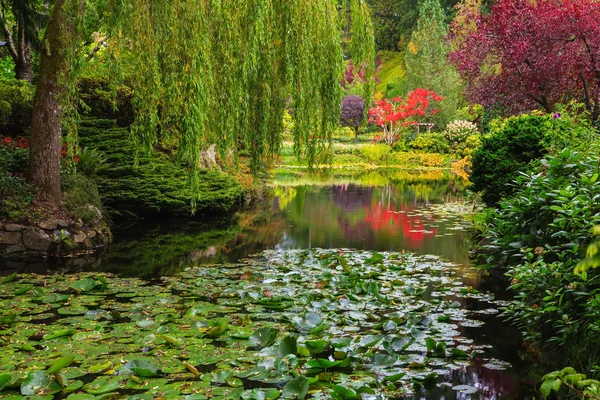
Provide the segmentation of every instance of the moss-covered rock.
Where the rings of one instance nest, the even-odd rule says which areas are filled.
[[[195,194],[197,198],[196,208],[197,214],[229,213],[241,204],[242,192],[241,185],[233,178],[220,172],[208,170],[199,170],[199,188],[197,193],[193,193],[189,180],[189,172],[185,166],[177,163],[170,156],[156,152],[152,154],[141,154],[138,159],[138,166],[135,165],[135,147],[127,129],[118,127],[113,120],[84,120],[80,129],[80,145],[101,151],[106,159],[104,168],[98,172],[96,179],[103,204],[108,210],[122,215],[131,214],[138,216],[151,215],[161,215],[182,217],[192,215],[191,200]]]

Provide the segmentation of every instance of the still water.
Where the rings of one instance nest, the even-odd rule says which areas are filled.
[[[149,221],[115,233],[115,245],[98,269],[130,275],[149,276],[174,273],[189,265],[233,262],[267,249],[346,248],[377,251],[402,251],[439,256],[455,264],[455,273],[464,283],[482,291],[497,291],[469,262],[468,212],[474,207],[468,199],[465,181],[441,172],[408,173],[401,171],[387,171],[351,176],[334,176],[309,177],[303,173],[286,173],[277,175],[272,188],[272,197],[252,210],[240,213],[235,221],[191,222],[165,222]],[[483,313],[477,318],[484,322],[483,327],[462,327],[464,334],[485,350],[487,357],[511,364],[508,370],[495,369],[477,360],[467,367],[454,370],[449,380],[453,385],[466,385],[477,388],[477,394],[461,393],[446,385],[418,393],[416,399],[529,399],[532,383],[536,380],[530,362],[522,360],[520,336],[494,313],[487,315]],[[461,307],[476,311],[499,307],[480,300],[462,298]]]
[[[440,257],[454,264],[452,272],[464,284],[482,293],[492,291],[500,300],[505,294],[498,290],[469,263],[468,213],[473,209],[463,179],[438,171],[414,173],[389,170],[356,175],[336,174],[315,177],[303,172],[290,171],[275,175],[270,198],[230,219],[211,220],[145,221],[115,230],[114,242],[108,255],[92,265],[59,265],[64,271],[90,269],[116,273],[122,276],[155,277],[174,274],[191,265],[234,262],[265,250],[281,250],[314,248],[409,252]],[[487,295],[480,298],[456,298],[462,308],[472,311],[483,324],[460,326],[461,334],[480,347],[485,356],[452,370],[443,385],[417,393],[415,399],[525,399],[530,397],[531,388],[536,379],[531,361],[523,360],[520,335],[498,317],[499,302],[488,301]],[[459,384],[476,389],[476,393],[452,389]]]

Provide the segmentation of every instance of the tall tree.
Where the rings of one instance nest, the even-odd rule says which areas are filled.
[[[174,137],[179,143],[179,158],[194,168],[198,168],[200,154],[205,144],[216,143],[223,156],[242,147],[249,153],[253,170],[261,170],[264,156],[278,152],[280,146],[284,110],[288,101],[293,111],[295,151],[312,164],[331,142],[332,131],[339,121],[343,62],[341,27],[344,21],[339,17],[337,0],[160,0],[132,0],[128,2],[106,0],[105,21],[110,44],[106,50],[116,77],[121,76],[120,61],[123,52],[135,53],[134,106],[137,116],[130,130],[141,151],[150,151],[157,142],[157,132]],[[40,76],[34,107],[29,174],[29,181],[40,189],[38,198],[52,207],[60,207],[60,176],[58,172],[61,137],[61,120],[74,114],[76,103],[76,68],[87,54],[78,51],[86,9],[82,0],[56,0],[51,19],[45,34]],[[373,57],[369,13],[362,0],[351,0],[353,43],[350,48],[357,65],[369,62]],[[73,141],[76,132],[73,125],[67,132],[69,141]],[[193,186],[197,185],[196,174],[191,174]]]
[[[526,0],[501,0],[494,4],[489,14],[478,13],[471,18],[476,24],[476,29],[459,41],[450,57],[468,84],[466,94],[470,100],[487,106],[502,105],[512,114],[540,107],[551,113],[556,103],[577,99],[583,101],[595,122],[600,118],[600,23],[600,3],[595,0],[546,0],[537,2]]]
[[[31,58],[33,45],[38,42],[39,26],[43,17],[41,1],[36,0],[0,0],[0,24],[9,53],[15,64],[15,69],[16,79],[30,81],[32,80]]]
[[[407,47],[405,56],[406,72],[403,87],[404,92],[408,92],[417,88],[432,90],[444,98],[444,102],[441,106],[441,111],[434,118],[434,122],[439,125],[445,125],[455,114],[462,100],[462,83],[454,66],[450,64],[447,58],[450,48],[449,44],[446,40],[448,29],[445,20],[445,14],[439,0],[422,0],[419,7],[419,16],[416,29],[413,33],[410,42]]]

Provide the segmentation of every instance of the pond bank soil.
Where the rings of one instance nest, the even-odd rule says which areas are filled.
[[[102,214],[95,206],[89,206],[91,211],[97,212],[99,218],[94,218],[99,223],[85,223],[80,219],[60,218],[50,217],[40,221],[21,223],[15,223],[0,221],[0,269],[18,269],[25,265],[37,262],[45,262],[51,259],[72,258],[72,263],[80,263],[89,264],[89,257],[98,259],[108,248],[112,236],[108,227],[103,221]]]

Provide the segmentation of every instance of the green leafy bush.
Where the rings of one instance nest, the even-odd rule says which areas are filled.
[[[457,155],[457,157],[462,158],[467,157],[472,155],[474,151],[478,149],[482,144],[482,140],[481,135],[475,135],[469,136],[462,142],[451,146],[451,153]]]
[[[434,153],[446,154],[450,152],[450,145],[442,133],[425,133],[419,135],[407,145],[409,148],[419,152]]]
[[[597,157],[583,155],[565,148],[560,154],[538,161],[530,172],[520,173],[515,187],[517,191],[513,197],[501,201],[495,214],[491,214],[485,234],[490,241],[488,263],[494,266],[502,266],[517,265],[527,260],[532,251],[538,252],[545,262],[565,262],[569,268],[573,268],[576,261],[584,255],[585,247],[590,241],[588,233],[596,225],[600,223],[600,168]]]
[[[103,208],[97,186],[90,178],[80,173],[63,173],[61,176],[61,189],[63,196],[63,209],[67,214],[76,219],[81,219],[86,223],[93,225],[103,222],[97,211],[98,209],[103,215]]]
[[[391,152],[391,146],[384,144],[367,144],[362,147],[361,150],[362,155],[369,161],[372,162],[385,161]]]
[[[20,81],[13,79],[0,79],[0,134],[15,136],[21,135],[30,128],[33,106],[33,100],[35,92],[35,87],[26,81]]]
[[[94,149],[90,149],[85,146],[80,152],[78,156],[77,170],[82,172],[84,174],[91,177],[95,175],[106,166],[106,157],[104,157],[102,153]]]
[[[569,391],[576,394],[578,398],[583,399],[600,400],[600,381],[592,379],[588,379],[586,375],[579,373],[572,367],[567,367],[559,371],[555,371],[545,375],[542,380],[540,391],[544,399],[548,398],[554,391],[557,395],[561,391],[565,392]]]
[[[119,126],[129,126],[134,120],[134,112],[132,103],[133,95],[133,90],[125,84],[113,88],[109,87],[107,79],[94,76],[82,78],[78,84],[81,98],[86,106],[89,115],[98,118],[102,118],[115,119]]]
[[[473,184],[472,189],[477,192],[481,192],[483,201],[490,206],[494,206],[503,198],[509,196],[515,192],[515,186],[510,184],[518,177],[518,171],[526,170],[530,162],[543,156],[548,153],[556,153],[568,146],[574,148],[583,147],[593,134],[593,130],[584,122],[565,115],[555,119],[552,115],[522,115],[507,119],[501,126],[499,130],[489,136],[483,137],[482,146],[473,153],[473,162],[470,179]]]
[[[488,266],[505,268],[515,297],[503,314],[506,319],[519,327],[525,338],[533,344],[544,346],[552,359],[586,369],[600,354],[600,271],[594,270],[577,275],[574,268],[585,256],[585,249],[592,239],[589,233],[592,227],[600,223],[600,168],[597,156],[588,156],[566,149],[557,154],[538,161],[530,172],[520,174],[517,180],[516,192],[512,197],[502,200],[495,212],[488,213],[484,231],[490,245],[483,246],[488,253]]]

